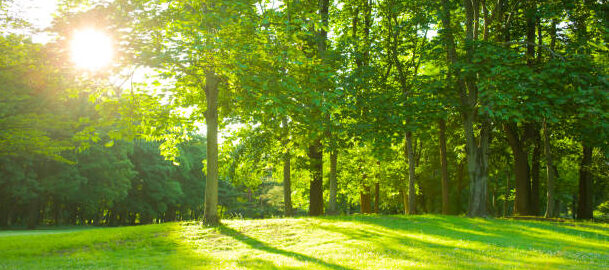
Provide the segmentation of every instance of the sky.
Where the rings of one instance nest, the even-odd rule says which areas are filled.
[[[13,0],[12,3],[9,3],[9,8],[10,12],[15,12],[21,17],[27,20],[35,26],[41,28],[46,27],[50,25],[52,21],[52,17],[53,13],[57,10],[57,0]]]
[[[13,0],[8,2],[7,7],[8,13],[14,17],[17,17],[25,20],[30,23],[37,29],[43,29],[49,26],[53,19],[53,15],[57,10],[57,0]],[[50,40],[50,35],[43,33],[37,33],[32,36],[32,41],[38,43],[45,43]],[[0,0],[1,3],[4,0]]]

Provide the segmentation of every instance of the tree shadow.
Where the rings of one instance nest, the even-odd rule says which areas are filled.
[[[353,239],[376,242],[376,238],[384,240],[375,244],[380,247],[387,248],[392,247],[397,254],[404,255],[399,253],[400,247],[416,247],[436,253],[463,254],[456,257],[474,258],[479,261],[487,261],[484,267],[492,268],[494,263],[499,267],[523,267],[522,263],[528,261],[554,268],[563,267],[571,263],[577,263],[582,255],[591,256],[588,260],[589,265],[600,266],[598,258],[608,255],[609,251],[601,247],[604,241],[608,241],[601,228],[595,227],[596,231],[587,231],[558,224],[512,222],[494,219],[469,219],[437,215],[429,216],[384,216],[380,217],[370,216],[330,217],[324,219],[330,220],[371,225],[381,229],[365,228],[355,225],[337,227],[325,226],[321,228],[333,232],[340,232]],[[515,258],[499,255],[511,250],[530,255],[531,258]],[[480,267],[480,265],[470,265],[465,261],[452,262],[461,267]],[[537,254],[552,254],[546,259],[534,260]],[[501,249],[488,255],[484,253],[484,248]],[[462,241],[469,243],[470,247],[461,246]]]
[[[219,230],[221,234],[231,237],[251,247],[252,248],[271,253],[288,257],[304,262],[308,262],[317,264],[331,269],[344,270],[349,270],[351,269],[342,266],[326,262],[316,258],[304,255],[299,253],[288,251],[280,249],[267,245],[267,244],[256,239],[243,234],[231,228],[224,225],[220,225]]]
[[[609,240],[602,231],[588,231],[584,228],[571,227],[565,224],[530,222],[521,221],[517,222],[498,219],[469,219],[437,215],[429,216],[395,216],[379,218],[361,217],[350,221],[385,227],[391,230],[410,232],[417,231],[424,234],[458,240],[465,239],[469,242],[477,242],[482,244],[505,248],[514,248],[527,252],[529,248],[540,249],[555,252],[563,252],[567,250],[603,255],[608,254],[607,250],[602,249],[603,242]],[[580,239],[574,239],[573,235]]]
[[[250,259],[244,260],[240,259],[238,262],[238,265],[245,268],[252,269],[261,269],[276,270],[280,270],[303,269],[300,267],[294,267],[278,266],[273,263],[273,262],[261,259]]]

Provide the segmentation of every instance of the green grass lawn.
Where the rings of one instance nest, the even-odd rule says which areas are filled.
[[[25,234],[13,231],[0,231],[0,269],[64,269],[68,268],[89,269],[388,269],[421,268],[440,269],[469,268],[500,269],[510,268],[529,269],[551,269],[560,268],[583,269],[609,269],[609,225],[588,223],[563,223],[490,219],[473,219],[449,216],[424,215],[420,216],[361,216],[252,220],[227,220],[220,228],[207,228],[195,223],[172,223],[129,227],[74,230],[51,230],[33,231]]]

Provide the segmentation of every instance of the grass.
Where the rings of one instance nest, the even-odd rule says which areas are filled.
[[[21,234],[11,231],[0,232],[0,269],[240,269],[402,269],[406,268],[459,269],[481,268],[490,269],[522,268],[531,269],[609,269],[609,225],[605,224],[487,219],[473,219],[451,216],[423,215],[419,216],[359,216],[256,220],[228,220],[219,228],[206,228],[197,223],[172,223],[129,227],[76,230],[47,230]]]

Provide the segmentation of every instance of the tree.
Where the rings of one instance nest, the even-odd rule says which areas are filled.
[[[230,81],[236,80],[230,73],[244,51],[248,50],[248,36],[252,33],[253,25],[251,21],[255,13],[253,4],[249,1],[238,1],[190,3],[185,1],[172,2],[160,1],[145,3],[146,7],[126,2],[119,3],[123,10],[127,10],[127,16],[140,18],[137,24],[133,25],[133,45],[144,51],[139,58],[142,63],[163,69],[162,75],[176,80],[175,88],[171,89],[174,95],[173,102],[180,107],[197,106],[192,115],[194,119],[205,118],[207,132],[207,155],[204,223],[210,225],[219,225],[218,206],[218,150],[217,135],[221,117],[218,106],[222,104],[229,104],[231,99]]]

